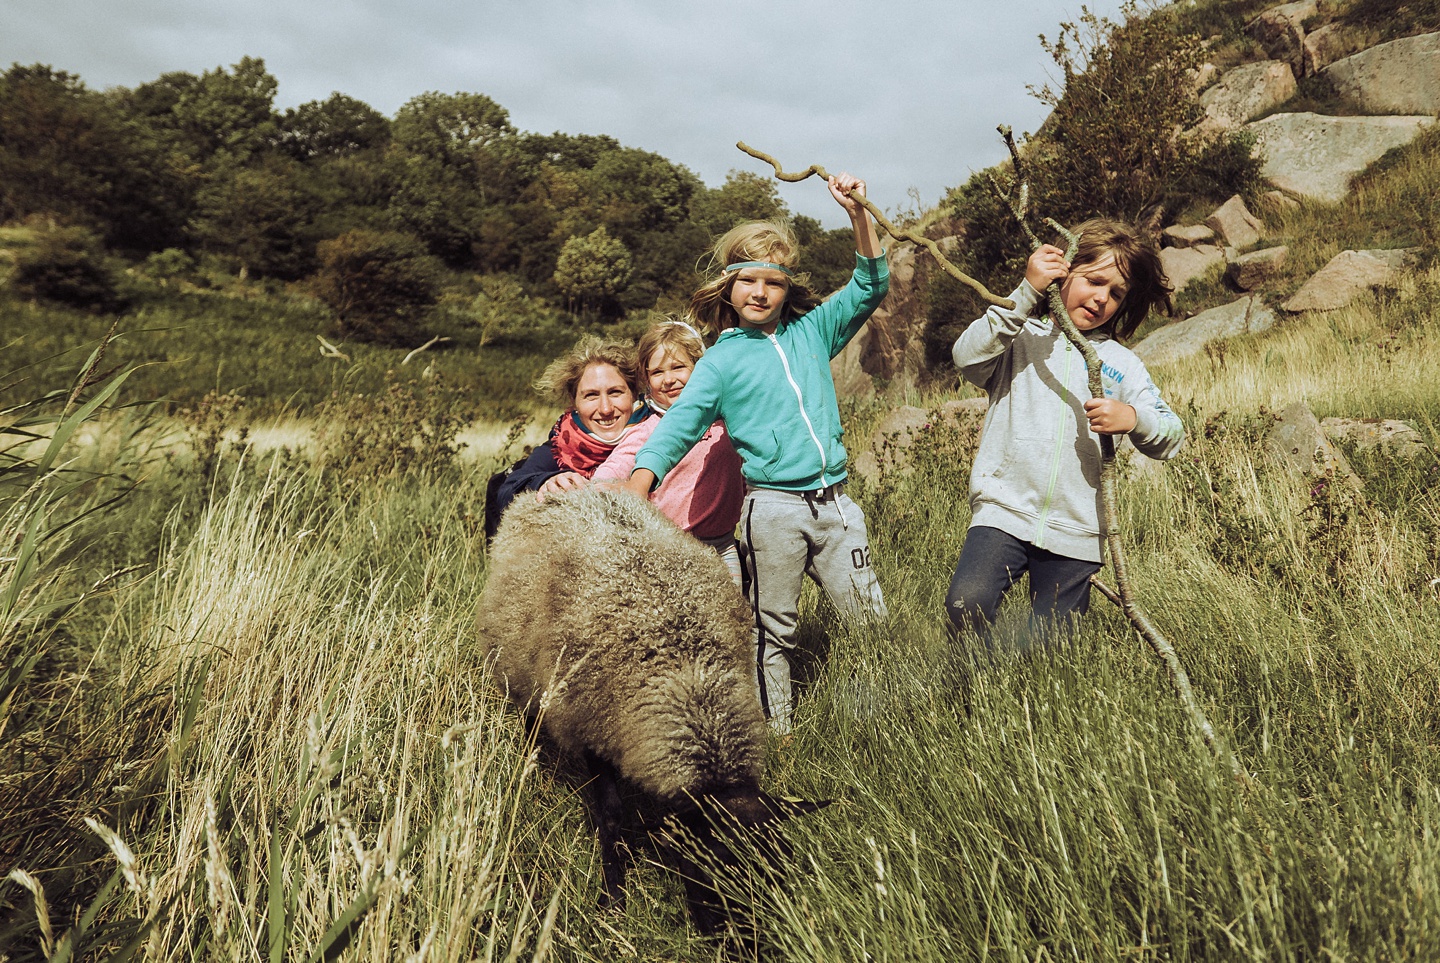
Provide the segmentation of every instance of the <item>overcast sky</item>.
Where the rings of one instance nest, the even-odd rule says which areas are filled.
[[[1018,133],[1036,129],[1048,110],[1026,91],[1056,73],[1036,38],[1057,36],[1059,23],[1080,14],[1080,0],[893,0],[889,3],[844,0],[328,0],[0,0],[0,65],[42,63],[79,75],[91,88],[132,87],[171,71],[203,72],[251,56],[262,58],[279,83],[278,109],[344,92],[391,116],[408,99],[425,91],[485,93],[503,106],[521,131],[609,134],[628,146],[657,152],[718,187],[732,168],[769,174],[768,168],[733,147],[738,139],[775,156],[790,170],[814,163],[864,176],[872,199],[887,211],[908,207],[911,187],[929,207],[950,187],[1005,156],[995,125],[1009,122]],[[790,208],[836,228],[847,222],[822,185],[814,179],[780,188]],[[1088,0],[1088,8],[1114,17],[1120,0]]]

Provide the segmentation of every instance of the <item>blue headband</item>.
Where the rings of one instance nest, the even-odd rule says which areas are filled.
[[[724,268],[722,273],[726,273],[745,268],[760,268],[780,271],[786,275],[793,277],[793,271],[785,266],[770,262],[762,261],[743,261],[729,264]]]

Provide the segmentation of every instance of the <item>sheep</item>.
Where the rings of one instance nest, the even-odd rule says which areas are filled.
[[[740,862],[733,845],[743,838],[773,875],[787,850],[774,830],[777,822],[822,807],[824,803],[781,801],[760,790],[766,733],[749,630],[749,609],[714,551],[688,536],[646,502],[628,494],[592,487],[537,500],[520,498],[506,512],[490,548],[489,576],[478,604],[477,627],[481,653],[491,661],[496,682],[561,753],[582,764],[588,775],[587,803],[598,832],[604,881],[603,905],[623,906],[624,867],[619,838],[622,807],[616,779],[627,780],[657,804],[670,832],[689,836],[702,862],[674,850],[692,917],[699,931],[711,936],[736,921],[722,910],[708,866],[729,870]]]

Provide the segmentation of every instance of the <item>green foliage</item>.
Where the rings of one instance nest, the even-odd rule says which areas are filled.
[[[603,225],[586,236],[575,236],[566,241],[557,260],[554,280],[562,292],[585,313],[600,310],[624,290],[633,270],[633,259],[623,243],[610,235]]]
[[[382,147],[390,141],[390,121],[376,110],[363,102],[336,91],[324,101],[310,101],[286,112],[280,122],[282,147],[298,160],[342,157]]]
[[[310,229],[320,205],[318,200],[308,189],[295,162],[277,158],[265,164],[236,171],[231,176],[215,179],[197,194],[195,214],[189,226],[189,233],[204,252],[227,256],[239,264],[241,273],[295,279],[307,274],[314,266],[315,254]]]
[[[323,454],[322,463],[331,478],[343,488],[371,485],[377,479],[412,474],[436,475],[450,468],[459,446],[456,435],[477,418],[477,402],[463,386],[451,384],[440,376],[402,378],[397,372],[386,372],[386,387],[373,395],[336,392],[317,412],[321,429],[317,441]]]
[[[384,233],[360,229],[319,243],[320,268],[312,282],[317,296],[335,312],[338,334],[366,342],[394,345],[414,344],[419,333],[418,322],[426,309],[435,303],[438,295],[439,267],[416,239],[394,232]]]
[[[17,252],[10,283],[17,292],[25,296],[42,298],[74,307],[100,311],[116,310],[122,305],[116,278],[95,235],[83,227],[49,229],[38,233],[33,245]]]
[[[691,218],[709,234],[718,236],[742,221],[787,218],[789,213],[773,178],[742,170],[731,170],[727,174],[724,184],[718,188],[703,190],[697,194],[691,207]]]
[[[1209,137],[1180,132],[1200,119],[1191,79],[1203,49],[1198,36],[1176,31],[1171,19],[1160,14],[1141,17],[1136,2],[1125,3],[1119,24],[1087,10],[1073,22],[1063,23],[1056,39],[1041,42],[1061,72],[1061,88],[1042,87],[1035,95],[1054,108],[1049,121],[1024,145],[1023,156],[1030,188],[1030,209],[1034,218],[1051,217],[1070,226],[1091,216],[1102,215],[1138,220],[1168,212],[1171,216],[1200,199],[1220,199],[1258,184],[1258,162],[1249,156],[1250,144],[1240,134]],[[949,199],[965,226],[967,256],[982,281],[991,276],[1016,278],[1028,252],[1028,244],[1004,204],[993,193],[988,179],[994,171],[977,174]]]

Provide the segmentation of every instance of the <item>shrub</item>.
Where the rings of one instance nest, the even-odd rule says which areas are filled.
[[[39,298],[90,310],[118,310],[122,305],[114,273],[107,263],[98,239],[92,232],[80,227],[52,228],[37,235],[33,246],[17,251],[10,284],[22,295]]]
[[[438,261],[427,253],[420,241],[406,234],[356,229],[318,244],[321,266],[312,283],[316,295],[336,313],[336,333],[342,337],[391,346],[413,346],[424,338],[419,323],[425,312],[437,300],[441,269]]]
[[[557,260],[553,279],[563,294],[584,313],[603,311],[628,284],[633,270],[633,258],[622,241],[611,236],[603,225],[586,236],[573,236],[566,241]]]
[[[1174,20],[1162,14],[1140,17],[1136,3],[1130,0],[1121,7],[1124,20],[1118,24],[1087,10],[1074,22],[1062,23],[1058,39],[1040,41],[1061,71],[1063,86],[1058,92],[1047,85],[1031,93],[1055,108],[1040,132],[1023,145],[1034,225],[1046,216],[1071,225],[1096,214],[1143,222],[1179,210],[1201,198],[1217,200],[1258,185],[1258,165],[1242,135],[1201,136],[1184,132],[1201,118],[1193,80],[1204,47],[1196,35],[1176,32]],[[995,197],[989,182],[990,172],[981,172],[952,194],[951,203],[965,224],[968,256],[979,277],[1017,275],[1030,248],[1005,205]]]

